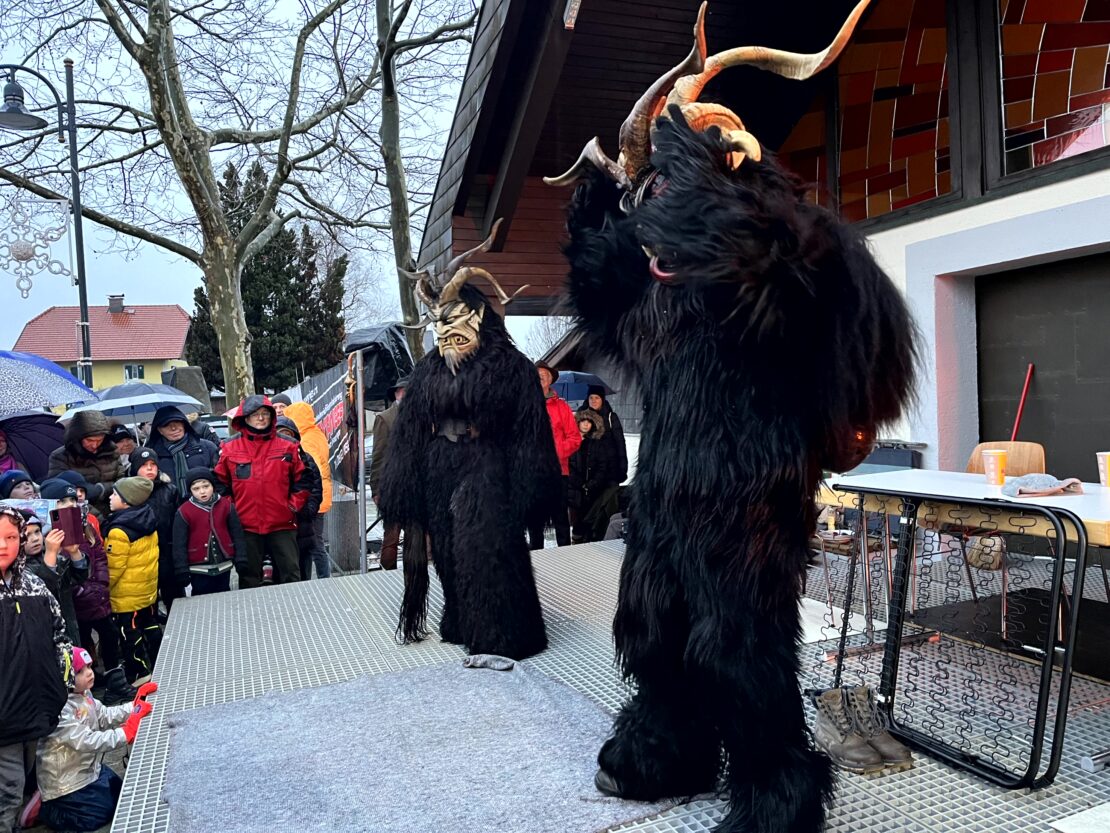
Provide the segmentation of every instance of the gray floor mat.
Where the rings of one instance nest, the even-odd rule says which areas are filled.
[[[464,668],[460,661],[432,667],[360,677],[347,682],[280,693],[178,713],[170,719],[171,741],[164,796],[170,807],[170,830],[174,833],[208,833],[214,830],[271,833],[275,830],[416,833],[495,831],[597,831],[652,815],[672,805],[625,802],[600,796],[593,784],[596,753],[611,725],[611,716],[582,694],[524,664],[509,671]]]

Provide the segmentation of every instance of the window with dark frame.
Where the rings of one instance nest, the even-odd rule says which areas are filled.
[[[1110,0],[997,0],[1002,83],[1003,175],[1039,167],[1110,146]]]

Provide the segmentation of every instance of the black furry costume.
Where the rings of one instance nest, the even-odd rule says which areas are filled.
[[[464,285],[458,299],[472,310],[483,310],[478,348],[453,371],[440,353],[432,351],[416,365],[400,408],[382,483],[380,509],[386,522],[400,522],[406,533],[405,569],[406,585],[399,632],[407,642],[424,636],[428,577],[424,532],[445,598],[439,633],[444,641],[465,645],[470,654],[487,653],[521,659],[544,650],[547,640],[524,531],[527,511],[557,490],[561,475],[537,373],[531,362],[515,348],[503,322],[477,289]],[[449,421],[470,426],[474,435],[451,439],[436,431]]]
[[[727,155],[738,151],[717,126],[694,131],[677,105],[654,121],[650,166],[624,182],[594,170],[575,193],[568,213],[569,302],[583,336],[635,376],[643,395],[644,418],[613,632],[622,674],[638,686],[599,754],[598,786],[605,792],[646,800],[714,790],[724,747],[730,811],[716,830],[809,833],[822,829],[834,782],[830,764],[811,744],[798,684],[799,595],[816,518],[815,496],[822,469],[846,470],[862,457],[877,427],[898,417],[911,389],[915,362],[913,325],[900,293],[876,264],[863,239],[829,212],[804,201],[802,185],[771,158],[750,153],[738,164]]]

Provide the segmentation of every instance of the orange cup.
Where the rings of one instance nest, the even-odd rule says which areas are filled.
[[[983,465],[988,485],[995,486],[1002,486],[1005,482],[1007,458],[1007,451],[1003,449],[982,450]]]
[[[1100,484],[1104,486],[1110,485],[1110,451],[1103,451],[1096,453]]]

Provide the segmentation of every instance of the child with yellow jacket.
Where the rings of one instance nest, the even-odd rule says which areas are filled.
[[[154,510],[148,503],[153,490],[153,483],[145,477],[126,477],[115,482],[110,499],[111,512],[104,533],[109,575],[109,592],[113,618],[119,631],[128,681],[149,675],[154,668],[161,642],[161,630],[156,613],[159,562],[158,519]]]

